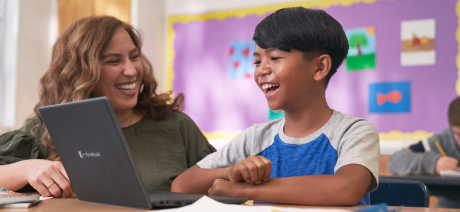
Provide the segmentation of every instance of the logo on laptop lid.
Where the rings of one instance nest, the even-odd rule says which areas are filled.
[[[101,157],[100,153],[98,152],[88,152],[90,153],[86,152],[82,153],[81,151],[78,151],[78,153],[81,159],[82,158],[88,157],[86,158],[93,157]]]

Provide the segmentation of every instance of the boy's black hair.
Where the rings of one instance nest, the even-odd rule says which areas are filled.
[[[257,25],[253,38],[257,45],[263,49],[272,48],[279,49],[285,51],[290,52],[291,48],[306,53],[309,57],[327,54],[331,57],[332,63],[331,68],[326,78],[326,87],[329,82],[330,78],[336,73],[337,69],[341,64],[347,55],[349,46],[347,38],[341,24],[328,14],[322,10],[309,9],[302,7],[294,7],[290,8],[283,8],[268,16]]]
[[[448,117],[449,125],[452,126],[460,126],[460,97],[458,97],[451,101],[451,102],[449,106],[448,113]]]

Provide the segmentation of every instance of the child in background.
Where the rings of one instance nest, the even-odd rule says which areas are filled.
[[[396,152],[389,158],[388,169],[393,173],[399,175],[440,175],[440,171],[444,170],[451,171],[458,171],[458,162],[460,158],[460,97],[457,97],[450,103],[448,111],[448,121],[450,126],[439,133],[435,134],[431,137]],[[444,197],[439,196],[436,207],[449,208],[460,208],[460,197]],[[435,140],[440,146],[440,148],[436,145]]]
[[[346,57],[348,50],[348,42],[342,26],[333,18],[324,11],[296,7],[280,9],[260,22],[256,28],[253,38],[256,44],[254,55],[255,65],[254,79],[264,94],[271,110],[284,110],[285,117],[263,124],[256,124],[243,132],[218,151],[209,155],[177,177],[172,185],[172,191],[243,197],[255,200],[284,204],[319,205],[344,205],[369,204],[369,193],[378,187],[379,143],[378,133],[373,125],[367,120],[350,116],[331,109],[326,102],[325,91],[331,77]]]

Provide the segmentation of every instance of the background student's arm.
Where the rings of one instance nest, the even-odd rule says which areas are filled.
[[[435,166],[437,159],[442,156],[433,152],[416,152],[412,151],[409,146],[409,148],[400,150],[392,154],[389,160],[388,165],[388,169],[393,173],[399,175],[408,175],[412,174],[417,175],[434,175]]]
[[[361,165],[352,164],[341,167],[334,175],[315,175],[281,178],[273,178],[259,185],[243,182],[235,182],[224,180],[215,180],[209,192],[212,195],[222,195],[240,197],[244,197],[251,199],[282,204],[322,205],[356,205],[362,198],[367,191],[371,183],[371,172]]]
[[[437,134],[430,138],[424,140],[412,145],[405,149],[400,150],[396,152],[389,158],[388,169],[395,174],[402,175],[414,174],[417,175],[432,175],[439,174],[440,170],[450,170],[455,171],[457,170],[458,160],[453,157],[448,156],[451,155],[455,155],[458,150],[457,146],[450,128],[446,128],[441,133]],[[443,156],[438,148],[434,143],[434,139],[436,139],[447,156]]]
[[[61,197],[63,192],[67,197],[71,197],[73,194],[68,177],[61,162],[57,161],[52,161],[41,159],[29,159],[6,165],[0,165],[0,186],[13,191],[19,190],[26,185],[29,184],[39,192],[43,196],[48,197],[50,196]],[[51,185],[49,189],[45,186],[54,182],[56,185]]]
[[[437,162],[439,161],[442,163],[445,159],[437,149],[431,149],[431,147],[437,147],[433,144],[432,146],[428,143],[433,141],[421,141],[417,143],[412,145],[407,148],[398,151],[393,154],[389,159],[388,168],[392,173],[400,175],[407,175],[411,174],[420,175],[433,175],[438,174],[435,170],[437,166]],[[430,145],[430,147],[426,146]]]

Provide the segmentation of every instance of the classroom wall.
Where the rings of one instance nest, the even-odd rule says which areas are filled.
[[[9,113],[13,120],[9,126],[0,126],[0,132],[3,132],[20,127],[24,121],[32,112],[34,106],[38,100],[37,90],[38,80],[46,70],[50,59],[50,48],[56,37],[55,31],[57,26],[56,13],[57,5],[55,0],[22,0],[17,2],[10,1],[6,3],[15,3],[19,11],[18,18],[17,34],[13,35],[18,43],[10,43],[10,47],[15,49],[11,51],[6,51],[7,54],[16,54],[14,55],[8,55],[8,59],[15,58],[16,60],[14,64],[10,64],[7,68],[16,68],[16,78],[15,82],[10,82],[8,87],[9,93],[16,93],[9,101],[16,101],[12,104],[15,110],[11,110]]]
[[[5,126],[0,126],[0,133],[16,129],[22,126],[26,118],[33,113],[33,108],[38,100],[37,88],[39,79],[48,68],[51,54],[51,48],[57,36],[58,25],[57,14],[57,0],[6,0],[16,4],[19,12],[17,29],[16,42],[9,44],[15,48],[14,57],[10,56],[9,58],[17,58],[9,68],[16,68],[16,80],[9,82],[9,94],[13,94],[12,98],[14,102],[8,102],[14,108],[6,112],[11,119],[11,125]],[[222,1],[208,0],[131,0],[131,23],[142,31],[144,38],[143,52],[152,63],[155,76],[159,83],[159,92],[166,92],[166,75],[165,64],[167,25],[167,17],[171,15],[190,14],[199,14],[208,12],[225,10],[297,1],[301,0],[253,0],[249,1],[245,0]]]
[[[456,48],[455,32],[457,25],[455,10],[456,1],[436,1],[428,0],[421,3],[414,1],[395,2],[389,1],[376,1],[371,4],[355,1],[353,5],[327,7],[331,2],[320,5],[343,22],[344,29],[353,29],[357,27],[369,26],[375,38],[375,29],[380,39],[377,43],[377,66],[362,69],[348,69],[337,74],[331,81],[337,81],[328,87],[329,103],[335,109],[359,117],[365,117],[373,122],[381,134],[381,139],[406,139],[412,142],[439,131],[447,125],[446,108],[451,99],[458,95],[459,89],[454,86],[458,76],[455,64]],[[229,66],[227,54],[230,48],[225,45],[231,41],[250,40],[255,24],[261,20],[261,16],[276,9],[272,7],[255,7],[249,4],[240,11],[238,7],[228,8],[236,11],[226,12],[217,5],[213,9],[201,8],[199,13],[191,6],[185,4],[190,14],[179,9],[172,14],[169,22],[168,59],[169,83],[175,92],[185,92],[185,112],[191,116],[208,137],[220,138],[233,136],[232,132],[246,128],[255,123],[266,122],[268,112],[262,111],[265,101],[263,97],[256,99],[259,95],[251,93],[253,84],[250,76],[248,80],[242,79],[236,80],[227,74],[226,70],[234,70]],[[412,31],[406,26],[415,20],[436,19],[436,41],[436,63],[416,64],[408,65],[403,63],[406,49],[401,50],[401,39],[405,31]],[[376,94],[389,92],[377,90],[376,86],[390,86],[404,84],[406,90],[397,90],[405,96],[397,111],[390,103],[385,104],[374,101]],[[310,4],[303,1],[302,5],[317,6],[320,0]],[[361,17],[373,17],[376,12],[380,15],[374,20]],[[222,94],[228,87],[232,87],[232,92]],[[271,10],[263,12],[265,8],[271,8]],[[429,82],[436,87],[427,86]],[[428,62],[419,58],[419,62]],[[382,107],[375,107],[374,102]],[[417,30],[413,34],[419,34]],[[359,72],[355,70],[367,70]]]
[[[213,0],[165,0],[164,21],[164,43],[163,52],[166,56],[166,46],[168,17],[174,15],[184,15],[201,14],[220,11],[231,10],[252,7],[268,5],[272,5],[292,2],[307,1],[313,1],[311,0],[249,0],[251,1],[245,0],[219,1]],[[163,64],[163,77],[162,75],[160,89],[166,90],[167,79],[166,72],[166,66],[167,65]]]

